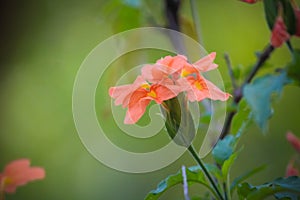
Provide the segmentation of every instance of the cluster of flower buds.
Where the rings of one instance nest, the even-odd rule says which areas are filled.
[[[272,30],[270,41],[271,45],[276,48],[279,47],[290,39],[291,35],[292,36],[300,37],[300,10],[298,6],[294,0],[289,0],[291,1],[284,1],[285,5],[283,7],[283,1],[272,1],[272,5],[274,5],[277,10],[278,11],[275,10],[277,14],[277,16],[273,16],[272,12],[268,13],[268,11],[266,11],[267,18],[270,18],[267,20],[274,21],[274,24],[272,21],[272,27],[270,27]],[[258,0],[239,0],[246,3],[253,4],[258,2]],[[294,13],[291,14],[290,11]],[[273,9],[267,8],[271,10]],[[267,6],[269,5],[264,5]],[[290,8],[292,9],[287,9]]]

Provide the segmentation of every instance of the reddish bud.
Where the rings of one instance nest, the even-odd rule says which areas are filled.
[[[246,3],[253,4],[257,2],[257,0],[239,0]]]
[[[286,138],[288,141],[295,149],[297,151],[300,153],[300,139],[293,134],[294,133],[288,132],[287,131]]]
[[[290,36],[288,32],[287,33],[287,29],[282,17],[280,16],[278,16],[272,30],[271,41],[271,45],[274,47],[279,47],[290,38]]]
[[[287,166],[286,171],[285,177],[286,175],[286,177],[293,176],[299,176],[299,173],[298,168],[297,170],[294,166],[294,160],[291,160]]]

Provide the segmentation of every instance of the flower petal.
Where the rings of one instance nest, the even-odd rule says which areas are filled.
[[[123,85],[109,88],[109,95],[113,98],[115,99],[115,105],[121,105],[121,103],[123,107],[127,107],[129,103],[129,100],[133,92],[139,88],[140,88],[143,83],[147,83],[146,82],[142,76],[138,76],[134,82],[133,84]]]
[[[14,193],[17,187],[23,185],[24,185],[30,181],[41,179],[45,178],[45,172],[43,168],[37,167],[30,167],[30,161],[27,159],[19,159],[8,164],[6,167],[2,176],[5,182],[5,189],[4,187],[5,192],[10,193]]]
[[[193,64],[200,72],[204,72],[212,70],[218,67],[218,65],[214,63],[213,63],[216,56],[216,52],[213,52],[208,55],[202,58]]]
[[[152,99],[144,98],[146,99],[142,99],[136,103],[132,104],[129,104],[128,111],[127,109],[126,115],[124,121],[125,124],[133,124],[137,122],[142,116],[145,112],[147,107],[151,100]]]
[[[219,100],[224,101],[228,100],[228,99],[231,95],[228,93],[224,92],[221,90],[215,85],[211,82],[205,79],[205,82],[207,86],[208,90],[208,95],[210,99],[215,100]]]

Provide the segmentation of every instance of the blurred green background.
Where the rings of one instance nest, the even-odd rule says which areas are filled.
[[[163,3],[159,1],[146,1],[140,8],[127,5],[120,0],[91,0],[87,1],[67,0],[29,0],[25,1],[9,0],[1,1],[0,12],[1,41],[0,58],[0,166],[2,170],[6,163],[19,158],[30,158],[34,166],[43,166],[46,170],[46,179],[18,188],[16,194],[6,196],[8,200],[25,199],[71,199],[75,200],[84,199],[141,199],[169,174],[177,172],[183,164],[189,166],[195,164],[187,153],[171,165],[158,171],[144,174],[127,174],[106,167],[91,156],[81,142],[76,131],[72,116],[72,89],[77,71],[87,54],[102,41],[115,33],[136,27],[155,25],[153,21],[160,25],[165,25]],[[197,1],[201,25],[202,39],[204,46],[208,52],[217,51],[217,59],[227,90],[231,90],[223,56],[225,52],[229,53],[235,66],[242,64],[245,69],[256,61],[254,52],[261,50],[267,45],[270,35],[264,17],[262,3],[251,5],[234,0],[213,0],[209,1]],[[267,181],[284,175],[286,165],[295,152],[285,139],[285,134],[288,129],[300,137],[300,105],[300,88],[293,86],[286,86],[281,99],[274,104],[274,115],[269,124],[269,132],[265,135],[253,124],[242,139],[244,149],[233,168],[233,177],[260,164],[267,163],[270,167],[250,180],[253,184]],[[103,90],[97,91],[96,104],[101,101],[101,105],[96,105],[98,117],[107,116],[102,123],[111,131],[114,141],[124,147],[132,148],[135,143],[141,151],[141,146],[126,135],[115,137],[113,132],[121,133],[113,122],[110,110],[110,99],[106,91],[126,70],[130,69],[133,56],[129,55],[126,62],[117,62],[113,64],[121,71],[108,73]],[[282,67],[291,60],[288,50],[285,46],[275,51],[270,60],[273,68]],[[183,199],[181,187],[176,187],[169,192],[163,195],[162,199]],[[189,1],[183,0],[181,13],[187,24],[191,19]],[[148,57],[152,62],[161,56],[157,52]],[[300,47],[299,39],[292,40],[295,47]],[[193,187],[194,193],[200,193]]]

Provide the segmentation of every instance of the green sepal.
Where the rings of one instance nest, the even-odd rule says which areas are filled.
[[[182,94],[181,94],[177,96],[164,102],[164,104],[161,108],[162,113],[165,118],[165,126],[167,130],[168,134],[173,140],[176,144],[181,146],[188,147],[190,146],[195,136],[196,130],[194,122],[194,120],[188,107],[188,103],[184,95]]]

